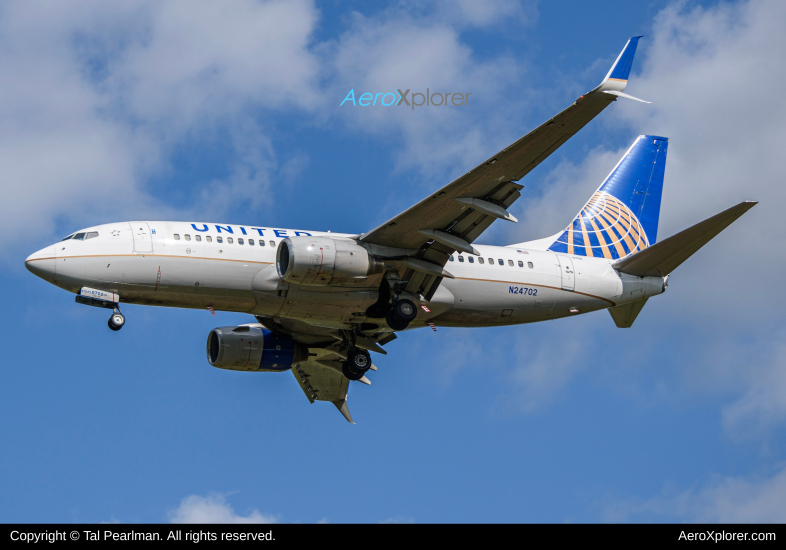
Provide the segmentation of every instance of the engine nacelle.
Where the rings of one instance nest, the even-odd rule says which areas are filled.
[[[265,329],[252,326],[243,325],[222,327],[211,330],[207,340],[207,358],[211,366],[224,369],[247,371],[262,371],[275,372],[289,370],[293,364],[306,360],[308,356],[308,348],[303,344],[295,342],[289,337],[275,334]]]
[[[279,276],[289,283],[312,286],[323,286],[332,283],[340,283],[365,278],[374,273],[381,273],[384,269],[384,262],[376,259],[354,241],[334,239],[323,237],[298,236],[284,239],[279,244],[276,257],[276,265]]]

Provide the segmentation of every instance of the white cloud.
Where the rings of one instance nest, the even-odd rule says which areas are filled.
[[[380,521],[380,524],[413,524],[415,519],[402,516],[396,516]]]
[[[212,494],[206,497],[191,495],[183,499],[178,508],[171,510],[168,514],[171,523],[212,523],[235,524],[269,524],[278,522],[277,516],[261,514],[256,508],[245,516],[237,514],[232,507],[226,500],[225,496],[220,494]]]
[[[786,468],[782,468],[771,477],[717,477],[700,487],[680,492],[672,488],[665,488],[662,494],[644,502],[633,500],[616,502],[605,507],[604,519],[611,522],[630,521],[650,521],[658,519],[705,523],[783,523],[786,519],[786,508],[782,505],[786,498]]]
[[[291,103],[304,108],[314,108],[319,102],[316,86],[318,61],[308,50],[309,39],[316,22],[316,11],[309,0],[292,1],[272,0],[265,2],[246,0],[225,4],[203,1],[171,0],[163,3],[153,2],[139,22],[140,31],[122,53],[109,63],[112,76],[109,83],[134,117],[154,123],[162,133],[212,122],[211,118],[237,113],[248,103],[268,107]]]
[[[232,136],[228,180],[210,182],[208,189],[226,189],[255,205],[271,174],[280,168],[266,129],[253,121],[260,110],[281,109],[313,110],[318,104],[318,59],[308,48],[318,15],[311,1],[245,0],[224,4],[179,1],[113,4],[89,0],[49,3],[46,10],[26,2],[6,2],[0,20],[0,65],[4,84],[0,90],[0,162],[3,166],[4,200],[0,206],[0,229],[6,237],[1,246],[29,249],[28,241],[51,235],[58,222],[82,225],[116,219],[171,217],[196,209],[198,192],[192,195],[192,201],[177,208],[164,204],[147,188],[150,177],[166,175],[173,152],[178,145],[209,140],[220,128]],[[256,186],[256,194],[240,193],[250,185]],[[214,204],[212,215],[220,215],[222,204]]]
[[[358,13],[352,15],[350,27],[329,49],[335,72],[329,93],[336,97],[336,114],[344,119],[353,129],[384,137],[402,145],[396,160],[399,169],[414,169],[431,178],[437,176],[447,184],[447,177],[458,175],[511,141],[515,136],[500,135],[503,121],[527,95],[518,89],[512,102],[503,95],[521,78],[524,69],[522,60],[502,56],[480,60],[461,38],[460,29],[465,22],[439,16],[442,3],[432,12],[423,15],[415,9],[396,7],[373,17],[366,17]],[[394,91],[399,88],[413,92],[471,93],[468,105],[460,107],[380,108],[337,107],[351,88],[358,94],[365,92]],[[496,20],[506,11],[501,6],[499,11],[491,10],[487,13]]]

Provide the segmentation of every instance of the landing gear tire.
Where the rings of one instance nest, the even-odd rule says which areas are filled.
[[[366,350],[356,349],[349,352],[347,356],[347,360],[342,364],[342,373],[350,380],[360,380],[370,368],[372,363],[371,360],[370,355]]]
[[[352,372],[350,369],[347,360],[342,365],[342,372],[347,379],[355,381],[360,380],[364,375],[364,373],[360,373],[360,374]]]
[[[395,330],[402,330],[406,329],[409,323],[417,317],[417,309],[414,303],[407,299],[401,299],[393,303],[392,307],[386,318],[388,325]]]
[[[387,324],[394,330],[397,331],[405,330],[408,326],[409,322],[399,320],[398,318],[394,316],[392,311],[387,314],[386,319]]]
[[[124,326],[125,320],[124,316],[118,311],[113,314],[108,321],[108,327],[114,331],[118,331]]]
[[[400,299],[394,303],[391,312],[400,320],[408,323],[414,320],[417,315],[417,309],[414,303],[407,299]]]

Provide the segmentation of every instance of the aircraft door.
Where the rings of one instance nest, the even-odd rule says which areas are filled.
[[[562,289],[573,291],[575,290],[575,276],[573,264],[571,258],[567,256],[558,255],[557,257],[559,261],[561,274],[561,283]]]
[[[150,230],[147,222],[130,222],[133,237],[134,247],[134,253],[152,253],[153,251],[152,238]]]

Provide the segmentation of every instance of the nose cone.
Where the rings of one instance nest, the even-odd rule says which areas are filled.
[[[56,262],[56,247],[52,245],[32,254],[26,259],[25,264],[26,268],[32,273],[48,282],[53,283],[55,278]]]

